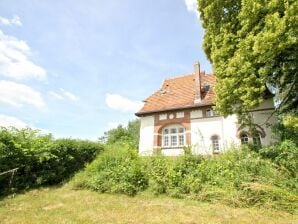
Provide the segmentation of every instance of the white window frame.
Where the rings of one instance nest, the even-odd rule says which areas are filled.
[[[213,135],[213,137],[212,135],[210,139],[211,141],[211,145],[213,154],[214,153],[219,153],[220,151],[220,139],[218,135]]]
[[[214,153],[219,153],[220,151],[219,139],[218,138],[210,140],[212,141],[212,149]]]
[[[241,145],[244,145],[249,143],[249,135],[246,133],[241,133],[240,135]],[[245,134],[245,138],[244,136]]]
[[[165,148],[180,148],[185,146],[186,138],[185,128],[181,125],[170,125],[163,128],[162,133],[162,147]],[[183,144],[179,144],[181,143],[180,139],[183,138]],[[183,132],[182,130],[183,128]],[[165,133],[166,132],[168,133]]]

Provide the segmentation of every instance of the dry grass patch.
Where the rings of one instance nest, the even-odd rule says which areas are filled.
[[[293,223],[298,223],[298,216],[275,210],[266,210],[251,208],[233,208],[219,204],[211,204],[181,199],[174,199],[166,197],[155,197],[147,193],[142,194],[134,197],[130,197],[123,195],[116,195],[100,194],[85,190],[72,190],[68,185],[60,188],[46,188],[38,190],[34,190],[22,195],[18,195],[14,198],[6,198],[0,202],[0,223],[22,223],[26,224],[43,223],[116,223],[175,223],[184,224],[207,223],[268,223],[276,223],[280,224]]]

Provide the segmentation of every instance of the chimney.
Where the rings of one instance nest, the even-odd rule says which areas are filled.
[[[200,73],[200,64],[199,62],[195,62],[194,67],[195,83],[195,98],[194,103],[196,104],[201,103],[201,82],[200,78],[201,80]]]

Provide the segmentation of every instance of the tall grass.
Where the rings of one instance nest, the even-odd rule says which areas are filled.
[[[123,145],[115,145],[102,154],[82,172],[76,175],[73,181],[75,188],[87,188],[101,192],[122,193],[130,195],[134,195],[139,192],[145,190],[149,191],[157,195],[163,194],[179,198],[192,198],[196,200],[214,202],[219,201],[236,207],[255,206],[264,206],[277,208],[292,212],[298,210],[298,198],[296,190],[293,184],[288,184],[294,181],[296,177],[271,160],[263,158],[259,153],[251,151],[249,148],[236,149],[232,149],[221,155],[214,157],[209,157],[186,155],[178,157],[172,158],[161,156],[144,157],[140,158],[128,147],[123,147]]]

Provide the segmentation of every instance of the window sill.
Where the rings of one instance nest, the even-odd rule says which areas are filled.
[[[182,149],[187,146],[174,146],[164,147],[165,146],[161,147],[162,151],[164,149]]]

